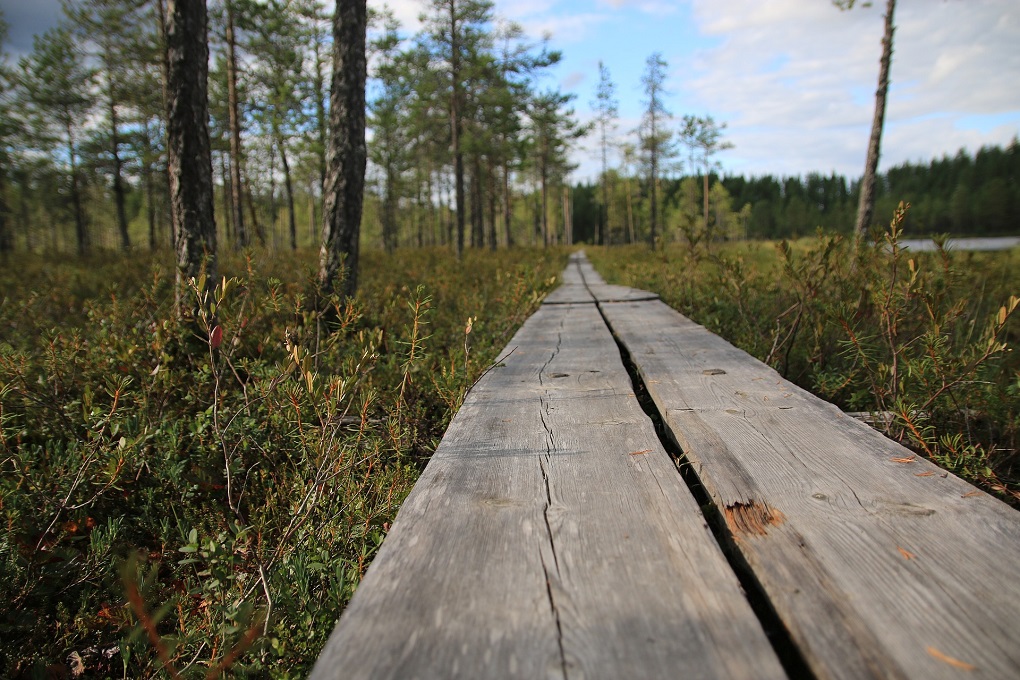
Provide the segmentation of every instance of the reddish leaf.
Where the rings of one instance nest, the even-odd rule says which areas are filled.
[[[222,341],[222,327],[218,325],[211,330],[209,340],[210,344],[213,349],[217,349],[220,345]]]

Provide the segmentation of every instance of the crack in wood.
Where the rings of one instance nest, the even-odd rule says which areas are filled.
[[[556,448],[555,435],[546,418],[551,413],[547,393],[539,393],[540,405],[539,416],[545,432],[546,448],[545,456],[539,458],[540,472],[545,486],[546,496],[542,513],[557,578],[561,577],[554,535],[549,515],[552,504],[551,482],[547,466],[552,464],[552,453]],[[553,594],[552,578],[542,550],[540,548],[539,556],[546,582],[546,591],[549,604],[556,626],[556,640],[560,658],[560,667],[564,680],[568,677],[567,670],[568,666],[564,645],[561,617]],[[539,384],[544,386],[543,374],[559,353],[562,343],[562,333],[558,333],[556,346],[550,357],[538,372]]]

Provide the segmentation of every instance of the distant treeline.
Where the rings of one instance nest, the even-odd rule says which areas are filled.
[[[907,234],[995,235],[1020,233],[1020,142],[1016,139],[1007,147],[984,147],[973,156],[964,151],[923,164],[908,163],[894,167],[879,175],[875,219],[880,225],[888,221],[900,200],[912,204],[904,225]],[[852,232],[858,201],[858,182],[839,175],[811,173],[804,177],[778,177],[770,175],[748,178],[740,176],[711,176],[710,201],[718,228],[712,236],[716,239],[771,239],[796,237],[813,233],[818,227],[842,233]],[[690,177],[661,179],[667,237],[683,239],[685,225],[703,200],[702,182]],[[573,214],[575,238],[592,241],[592,227],[598,216],[598,183],[576,185]],[[618,241],[629,241],[625,195],[619,210],[610,209],[610,229]],[[641,239],[645,218],[642,201],[631,200],[635,238]],[[635,196],[645,191],[644,183],[631,179]],[[628,181],[616,177],[621,187]]]

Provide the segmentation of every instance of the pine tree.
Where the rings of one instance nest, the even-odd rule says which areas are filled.
[[[93,60],[98,64],[99,88],[102,96],[107,128],[106,133],[118,233],[122,248],[126,250],[131,246],[126,213],[126,187],[123,175],[125,162],[122,149],[125,143],[123,127],[124,110],[128,104],[129,91],[138,87],[131,81],[138,71],[132,69],[137,55],[131,53],[132,41],[140,30],[140,5],[132,0],[82,0],[76,3],[63,0],[65,12],[76,28],[76,33],[90,49]]]
[[[30,115],[37,137],[44,148],[62,144],[68,166],[67,170],[78,254],[89,252],[91,244],[84,201],[83,181],[79,169],[81,131],[93,107],[91,89],[95,81],[95,71],[86,65],[69,27],[61,24],[34,39],[33,52],[19,62],[20,69],[19,80],[31,109]]]
[[[574,110],[565,108],[573,98],[573,95],[566,95],[553,91],[548,91],[534,97],[529,111],[534,159],[540,183],[540,227],[544,245],[549,246],[557,241],[556,234],[552,233],[548,225],[549,202],[549,185],[557,180],[561,181],[572,168],[567,161],[567,151],[569,142],[588,133],[588,128],[580,126],[574,118]]]
[[[893,46],[895,0],[887,0],[878,83],[876,94],[875,107],[864,173],[861,182],[858,210],[854,231],[855,243],[859,243],[871,225],[874,215],[876,178],[880,155],[881,138],[883,130]],[[842,9],[852,9],[857,0],[832,0]]]
[[[599,60],[599,81],[597,86],[595,99],[590,103],[596,114],[595,119],[599,137],[601,162],[601,173],[600,177],[601,197],[597,238],[597,243],[601,245],[607,243],[606,234],[609,201],[608,180],[608,150],[611,144],[611,136],[615,126],[615,121],[618,111],[618,102],[615,96],[615,85],[612,81],[607,67]]]
[[[369,105],[370,118],[369,124],[373,131],[373,143],[369,148],[370,158],[381,174],[381,220],[383,244],[387,252],[392,252],[398,245],[397,207],[403,191],[404,175],[411,166],[411,140],[409,136],[412,126],[406,104],[413,95],[412,72],[405,56],[399,52],[401,41],[395,19],[388,17],[383,35],[375,41],[373,46],[378,58],[376,77],[380,84],[379,94]]]
[[[437,62],[445,65],[447,78],[444,88],[444,99],[447,105],[450,130],[450,142],[454,171],[454,184],[456,207],[456,250],[458,257],[462,256],[464,245],[466,209],[464,152],[463,145],[464,123],[467,113],[466,90],[472,83],[464,76],[469,75],[472,55],[478,55],[484,52],[490,38],[489,25],[492,20],[492,3],[488,0],[430,0],[429,7],[430,13],[421,17],[426,26],[427,42]]]
[[[14,85],[14,75],[8,67],[7,56],[4,46],[8,33],[8,25],[4,19],[3,11],[0,9],[0,257],[4,257],[14,249],[13,229],[9,215],[9,205],[7,197],[8,177],[8,169],[11,164],[11,148],[17,132],[12,103],[10,96]]]
[[[713,236],[709,220],[709,208],[710,198],[709,181],[712,170],[718,167],[718,163],[713,160],[714,155],[720,151],[734,147],[731,143],[721,140],[722,130],[726,127],[725,123],[720,124],[715,122],[711,116],[701,117],[686,115],[683,119],[680,134],[681,143],[688,147],[694,165],[701,170],[703,181],[703,208],[704,230],[705,236],[710,244]]]
[[[667,63],[657,51],[648,57],[642,80],[647,98],[645,111],[640,132],[642,148],[645,154],[650,196],[649,209],[649,245],[654,249],[656,245],[658,228],[658,191],[659,175],[662,163],[675,154],[672,142],[672,134],[667,125],[672,115],[666,108],[663,102]]]
[[[319,285],[323,294],[328,295],[335,290],[346,296],[353,296],[357,288],[359,243],[367,153],[365,135],[367,60],[366,53],[367,7],[366,0],[336,0],[333,22],[333,64],[330,104],[326,188],[324,199],[323,233],[320,255]],[[342,280],[337,281],[342,271]]]
[[[214,218],[211,155],[208,127],[208,20],[205,0],[168,0],[166,29],[167,43],[167,139],[171,218],[175,226],[177,257],[177,286],[178,304],[185,309],[187,281],[205,272],[208,288],[214,286],[217,276],[217,244]]]

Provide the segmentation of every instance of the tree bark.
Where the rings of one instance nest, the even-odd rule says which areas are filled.
[[[359,242],[367,152],[365,134],[367,62],[366,56],[367,0],[336,0],[333,22],[333,69],[330,103],[326,190],[324,201],[323,233],[320,254],[319,284],[322,292],[327,295],[336,290],[346,296],[353,296],[357,288]]]
[[[182,310],[186,300],[185,291],[188,279],[199,276],[204,270],[208,287],[212,288],[216,279],[216,233],[214,220],[211,152],[209,139],[207,85],[208,71],[207,12],[205,0],[167,0],[167,56],[168,66],[167,143],[171,217],[177,237],[177,301]]]
[[[893,18],[895,7],[895,0],[888,0],[885,16],[883,46],[873,120],[864,174],[861,182],[860,195],[854,234],[855,244],[859,244],[869,229],[873,220],[875,197],[875,185],[880,153],[881,138],[883,130],[891,60],[894,30]]]

